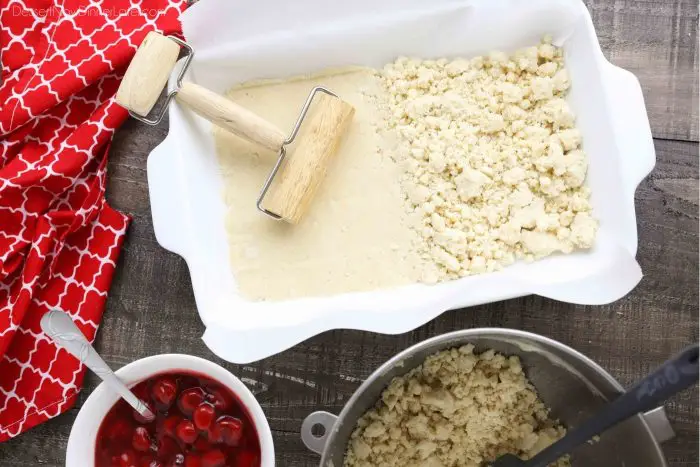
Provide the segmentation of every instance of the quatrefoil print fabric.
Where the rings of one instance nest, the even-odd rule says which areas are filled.
[[[40,330],[40,317],[54,306],[66,311],[91,341],[95,337],[129,218],[111,208],[104,199],[108,147],[116,128],[127,118],[127,112],[116,104],[113,98],[124,70],[147,32],[154,30],[177,34],[180,29],[179,17],[186,4],[181,0],[0,0],[0,295],[0,443],[73,407],[81,387],[85,367],[64,351],[56,348]]]

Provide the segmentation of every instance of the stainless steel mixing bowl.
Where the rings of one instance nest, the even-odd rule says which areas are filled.
[[[558,342],[542,336],[517,330],[490,328],[478,328],[448,333],[419,343],[398,354],[375,371],[356,391],[338,416],[325,412],[314,412],[303,421],[301,432],[302,440],[308,448],[322,456],[320,465],[324,467],[341,467],[348,440],[359,417],[375,404],[383,390],[394,377],[404,374],[422,363],[427,356],[438,351],[471,343],[476,346],[476,351],[492,349],[504,354],[519,356],[528,377],[536,388],[545,404],[552,409],[552,416],[568,427],[575,426],[592,414],[609,400],[619,395],[623,390],[622,386],[600,366],[582,354]],[[602,435],[599,442],[579,448],[573,455],[573,467],[667,467],[666,462],[659,444],[674,435],[662,407],[629,420]],[[323,426],[323,435],[315,435],[311,429],[317,425]]]

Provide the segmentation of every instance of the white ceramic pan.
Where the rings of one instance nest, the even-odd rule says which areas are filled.
[[[655,165],[655,153],[639,81],[630,73],[612,65],[603,56],[589,14],[582,2],[571,0],[491,1],[359,0],[351,2],[260,0],[204,0],[194,5],[183,17],[184,36],[197,52],[187,78],[220,93],[237,83],[258,78],[279,78],[346,65],[382,66],[402,54],[424,58],[472,56],[495,50],[509,51],[538,43],[542,36],[550,33],[563,48],[572,83],[569,99],[591,164],[586,182],[592,190],[592,204],[600,225],[595,248],[587,252],[552,257],[530,264],[518,264],[502,271],[431,286],[417,285],[381,291],[270,303],[251,303],[240,297],[229,265],[222,188],[210,124],[182,107],[170,106],[170,133],[148,158],[148,176],[155,234],[161,246],[187,259],[198,310],[207,328],[203,338],[212,351],[226,360],[243,363],[270,356],[318,333],[335,328],[349,328],[396,334],[410,330],[448,310],[531,294],[579,304],[604,304],[621,298],[636,286],[642,275],[636,260],[637,236],[633,197],[636,187]]]

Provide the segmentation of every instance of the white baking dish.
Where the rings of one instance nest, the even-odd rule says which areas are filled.
[[[352,2],[257,0],[202,0],[185,13],[183,20],[185,36],[197,52],[188,78],[221,93],[236,83],[258,78],[276,78],[347,65],[381,66],[402,54],[424,58],[472,56],[495,50],[509,51],[537,43],[544,34],[552,34],[556,43],[562,45],[573,85],[569,96],[590,162],[587,182],[591,188],[594,213],[601,223],[595,246],[591,251],[553,257],[530,264],[517,264],[496,273],[470,277],[433,286],[416,285],[381,291],[271,303],[251,303],[239,297],[229,263],[219,171],[210,124],[177,104],[170,108],[170,131],[165,141],[152,152],[148,160],[148,176],[155,234],[161,246],[187,259],[198,310],[207,328],[203,338],[212,351],[226,360],[242,363],[268,357],[324,330],[350,328],[386,333],[406,332],[449,310],[535,293],[570,303],[601,304],[617,300],[634,288],[642,276],[634,256],[638,247],[633,192],[655,164],[655,152],[639,82],[632,74],[610,64],[602,55],[588,11],[582,2],[568,0],[494,1],[356,0]]]

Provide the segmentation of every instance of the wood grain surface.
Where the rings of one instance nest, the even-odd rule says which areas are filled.
[[[113,206],[134,216],[120,261],[97,342],[99,351],[114,369],[147,355],[169,352],[193,353],[223,364],[246,381],[258,395],[273,428],[279,466],[316,466],[319,458],[305,450],[298,436],[301,421],[309,412],[320,409],[338,412],[358,385],[381,363],[401,350],[428,337],[458,329],[487,326],[519,328],[552,337],[590,356],[626,385],[642,376],[677,350],[698,339],[698,6],[695,0],[674,1],[590,0],[589,5],[605,55],[614,63],[635,72],[642,83],[655,140],[658,162],[651,176],[642,182],[635,197],[640,240],[638,258],[646,276],[634,291],[616,303],[599,307],[575,306],[533,296],[448,312],[413,332],[396,336],[341,330],[321,334],[281,354],[252,365],[240,366],[220,362],[199,339],[204,329],[196,313],[187,266],[181,258],[162,249],[154,239],[146,181],[146,156],[167,135],[167,122],[152,128],[131,121],[118,132],[111,152],[108,198]],[[0,467],[31,466],[62,466],[69,431],[78,409],[98,382],[90,375],[77,408],[0,446]],[[677,437],[663,446],[670,467],[698,466],[698,388],[675,397],[667,406]]]

